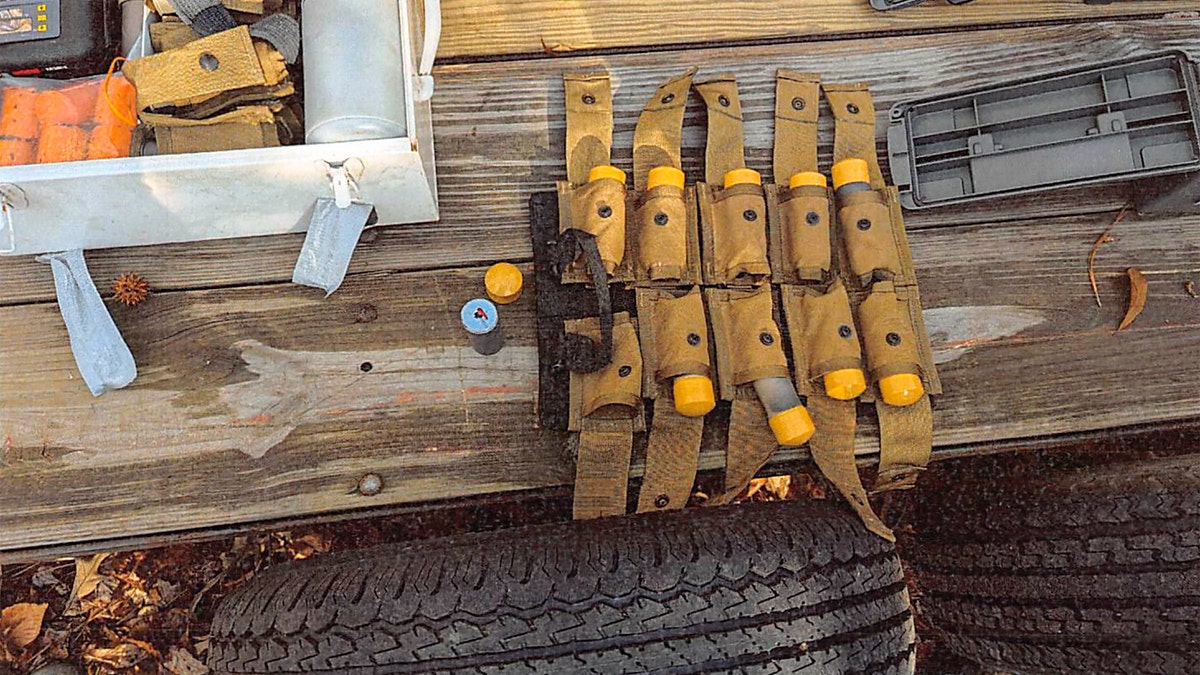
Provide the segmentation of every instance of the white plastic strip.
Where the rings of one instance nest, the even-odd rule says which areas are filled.
[[[127,386],[136,378],[137,373],[135,361],[92,281],[81,250],[38,256],[37,261],[49,263],[53,273],[59,307],[68,332],[70,344],[79,372],[94,397]]]
[[[351,258],[362,232],[374,208],[371,203],[352,202],[342,209],[334,198],[319,198],[314,207],[312,218],[308,225],[305,241],[293,272],[293,283],[324,289],[327,297],[342,284]]]

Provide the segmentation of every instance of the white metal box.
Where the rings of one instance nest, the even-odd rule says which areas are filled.
[[[404,81],[408,136],[390,139],[191,154],[154,156],[6,167],[0,167],[0,196],[4,207],[0,223],[0,253],[16,255],[263,235],[305,231],[316,198],[334,196],[334,178],[344,168],[363,200],[375,204],[379,224],[397,224],[437,220],[438,210],[429,99],[433,89],[430,71],[440,32],[440,9],[438,0],[424,0],[424,32],[413,0],[399,0],[402,58],[396,69]]]

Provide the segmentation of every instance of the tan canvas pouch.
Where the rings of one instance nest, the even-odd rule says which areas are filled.
[[[560,219],[560,230],[578,229],[595,236],[601,259],[607,272],[612,275],[623,261],[626,247],[626,196],[625,185],[613,179],[604,178],[569,189],[566,195],[569,217],[566,221]]]
[[[782,348],[780,331],[774,317],[772,294],[769,286],[757,290],[741,291],[726,289],[705,289],[712,325],[712,331],[717,357],[718,380],[721,399],[733,401],[736,386],[764,378],[790,376],[786,357]]]
[[[638,512],[683,508],[689,497],[697,471],[704,420],[698,417],[683,417],[674,408],[671,378],[681,375],[710,375],[708,335],[701,291],[696,287],[678,298],[668,290],[641,288],[637,290],[639,322],[645,374],[644,391],[655,400],[654,413],[646,448],[646,470],[639,496]]]
[[[722,185],[725,173],[745,166],[743,132],[743,118],[736,80],[732,74],[723,74],[701,81],[696,81],[694,87],[704,100],[707,110],[707,132],[705,162],[705,181],[713,186]]]
[[[858,308],[858,316],[870,380],[875,383],[881,378],[903,373],[921,374],[919,347],[909,320],[908,308],[904,300],[899,299],[891,282],[877,282]]]
[[[149,32],[154,52],[158,54],[172,50],[199,39],[202,37],[189,26],[179,21],[163,21],[149,25]]]
[[[830,192],[825,188],[814,186],[802,186],[794,189],[779,191],[780,201],[778,205],[780,236],[777,244],[782,250],[778,259],[771,261],[789,274],[782,280],[802,282],[821,282],[829,278],[831,270],[831,244]]]
[[[646,191],[649,172],[654,168],[664,166],[681,168],[680,151],[683,119],[686,108],[687,97],[696,68],[692,68],[681,75],[670,79],[659,87],[643,109],[635,128],[633,146],[634,186],[638,192]]]
[[[743,184],[717,190],[706,184],[697,185],[701,214],[701,227],[704,244],[704,273],[706,283],[727,285],[758,285],[769,279],[770,265],[767,256],[766,204],[763,189],[760,185]]]
[[[613,354],[611,363],[602,370],[592,373],[571,373],[571,406],[576,414],[571,416],[578,419],[599,415],[603,417],[636,417],[642,407],[641,397],[643,364],[636,331],[628,313],[623,312],[614,315],[613,342]],[[599,321],[595,318],[565,321],[565,331],[570,334],[579,334],[598,341],[600,337]]]
[[[646,381],[644,389],[649,398],[658,398],[661,384],[669,384],[670,379],[680,375],[695,375],[712,376],[709,346],[709,334],[701,290],[696,287],[677,297],[675,292],[662,289],[638,288],[637,293],[640,332]]]
[[[839,198],[838,218],[841,226],[841,232],[849,260],[851,273],[865,285],[873,279],[891,280],[901,274],[901,267],[897,240],[893,230],[889,207],[881,192],[865,191]]]
[[[689,259],[689,210],[684,191],[672,185],[663,185],[644,193],[636,218],[638,233],[637,255],[639,263],[638,277],[651,281],[680,281],[691,277]]]
[[[137,88],[139,111],[164,107],[183,107],[204,101],[223,93],[254,87],[267,87],[267,81],[247,27],[241,26],[188,43],[170,51],[126,62],[122,69],[124,73]]]
[[[808,394],[824,391],[823,376],[831,372],[844,369],[861,369],[863,365],[861,350],[846,289],[838,280],[827,291],[811,286],[782,286],[783,306],[791,340],[793,358],[797,371],[797,389],[799,393]]]
[[[240,109],[206,120],[189,120],[143,112],[141,117],[143,122],[154,129],[159,154],[176,154],[253,148],[276,147],[280,144],[274,113],[267,106],[254,106]]]

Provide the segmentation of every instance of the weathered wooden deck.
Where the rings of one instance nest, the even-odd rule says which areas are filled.
[[[748,164],[770,173],[774,69],[784,67],[822,73],[825,81],[869,81],[881,113],[901,98],[1172,47],[1200,57],[1200,21],[1193,2],[1142,1],[1095,6],[1064,0],[983,0],[957,9],[934,0],[919,8],[879,15],[862,0],[752,2],[443,0],[446,29],[433,104],[442,222],[380,229],[363,239],[345,284],[331,299],[289,283],[301,236],[90,252],[89,265],[101,288],[123,271],[143,273],[157,292],[140,307],[111,309],[139,363],[140,378],[128,389],[93,399],[79,380],[56,303],[49,268],[28,258],[0,259],[0,559],[82,548],[104,541],[560,485],[573,476],[561,435],[535,429],[536,359],[533,288],[503,316],[509,346],[491,359],[473,354],[456,322],[461,302],[481,293],[483,268],[494,260],[530,261],[527,199],[564,175],[561,73],[601,67],[612,72],[616,102],[615,162],[628,168],[635,116],[659,82],[689,66],[737,73],[746,112]],[[1200,284],[1200,217],[1126,218],[1096,258],[1102,309],[1093,301],[1086,271],[1088,250],[1128,197],[1127,186],[1110,186],[908,215],[911,242],[945,390],[935,412],[936,447],[947,452],[993,443],[1200,419],[1200,302],[1184,289],[1189,278]],[[1112,334],[1125,309],[1127,267],[1139,267],[1151,282],[1147,310],[1127,331]],[[699,176],[704,129],[698,102],[685,123],[685,169]],[[383,475],[386,489],[374,498],[358,495],[353,486],[367,471]],[[860,450],[871,449],[871,415],[863,414]],[[823,151],[828,164],[832,126],[824,121]],[[705,455],[704,466],[721,466],[720,447]]]

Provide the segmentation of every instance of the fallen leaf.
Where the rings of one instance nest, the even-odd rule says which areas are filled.
[[[1191,280],[1187,280],[1184,285],[1184,289],[1191,298],[1196,299],[1200,299],[1200,295],[1198,295],[1196,291],[1194,282]]]
[[[546,55],[552,56],[556,56],[563,53],[574,51],[574,47],[565,44],[559,43],[552,45],[548,45],[544,38],[540,38],[543,51]]]
[[[144,660],[150,655],[144,648],[136,644],[126,642],[110,648],[95,646],[88,649],[83,656],[83,660],[88,663],[93,663],[107,666],[115,669],[130,668]]]
[[[307,559],[318,553],[327,553],[330,549],[330,543],[323,538],[320,534],[314,533],[309,533],[293,540],[291,546],[293,553],[293,558],[299,560]]]
[[[1110,235],[1114,228],[1124,217],[1131,204],[1127,203],[1120,211],[1113,221],[1094,243],[1089,253],[1087,269],[1089,279],[1093,292],[1098,307],[1102,307],[1095,275],[1094,265],[1095,259],[1101,245],[1113,240]]]
[[[210,669],[189,652],[183,649],[176,647],[172,647],[167,658],[162,664],[165,669],[175,675],[207,675],[210,671]]]
[[[1148,283],[1144,275],[1138,270],[1130,267],[1127,271],[1130,281],[1130,298],[1128,308],[1124,318],[1117,330],[1118,332],[1128,327],[1143,311],[1147,300],[1148,292]]]
[[[72,591],[68,601],[80,600],[86,597],[96,590],[101,580],[99,569],[104,560],[108,558],[110,554],[106,553],[101,553],[87,559],[75,559],[76,571]]]
[[[0,614],[0,648],[10,653],[18,652],[35,641],[41,632],[44,617],[48,604],[17,603],[4,609]]]
[[[62,593],[66,593],[66,588],[53,572],[53,568],[47,567],[43,567],[33,574],[31,578],[31,583],[35,588],[40,589],[52,588],[55,592]]]

